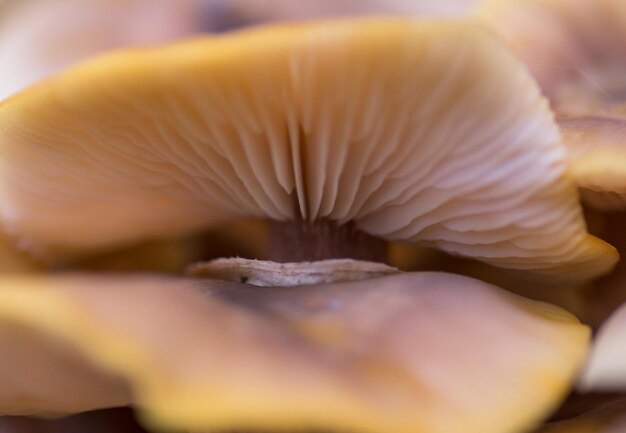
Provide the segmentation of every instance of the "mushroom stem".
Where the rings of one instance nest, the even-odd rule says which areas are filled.
[[[348,258],[367,261],[387,263],[387,242],[362,232],[351,222],[342,225],[326,220],[312,222],[304,221],[279,222],[277,221],[269,221],[269,260],[281,262],[316,261],[339,258]]]

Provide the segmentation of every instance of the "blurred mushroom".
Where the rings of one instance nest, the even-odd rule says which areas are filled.
[[[615,246],[620,254],[626,251],[626,119],[624,115],[624,106],[616,106],[604,114],[577,118],[563,119],[558,122],[562,132],[563,140],[568,149],[569,173],[578,186],[581,198],[586,208],[586,218],[589,232]],[[510,279],[509,275],[505,275],[490,268],[480,267],[474,264],[466,265],[462,268],[463,274],[476,277],[536,300],[554,303],[573,312],[585,323],[597,327],[620,305],[626,301],[626,266],[619,262],[612,272],[589,285],[575,290],[568,286],[548,291],[539,284],[529,286],[523,278]]]
[[[626,67],[626,3],[619,0],[483,0],[479,13],[482,19],[508,42],[528,66],[551,101],[553,107],[559,116],[575,117],[595,114],[604,109],[626,101],[626,79],[623,72]]]
[[[114,47],[146,45],[164,42],[186,35],[207,32],[218,32],[269,21],[300,20],[324,16],[382,13],[389,14],[464,14],[472,5],[475,0],[420,0],[416,1],[346,0],[341,2],[313,0],[269,0],[262,2],[254,0],[35,0],[22,1],[5,0],[0,3],[0,61],[5,67],[0,70],[0,98],[16,92],[36,80],[42,78],[84,58]],[[99,270],[145,270],[174,271],[182,269],[185,257],[196,260],[202,257],[196,243],[189,244],[186,239],[169,239],[161,242],[148,242],[100,253],[71,265],[82,269]],[[438,257],[419,249],[392,245],[392,261],[405,268],[418,269],[425,263],[424,256],[430,254],[432,262]],[[30,262],[14,266],[22,258],[8,246],[10,255],[2,269],[30,270]],[[263,257],[258,254],[249,254],[250,247],[240,246],[239,252],[248,257]],[[215,242],[221,241],[214,236],[209,240],[213,243],[212,251],[217,250]],[[217,236],[232,240],[236,235]],[[415,256],[420,256],[421,263],[416,263]],[[232,250],[224,243],[220,243],[227,250]]]
[[[145,240],[191,233],[245,216],[269,221],[269,259],[303,262],[292,266],[264,263],[253,268],[275,268],[273,278],[288,280],[295,267],[313,274],[328,264],[307,261],[357,257],[384,262],[387,239],[436,247],[502,267],[564,281],[583,281],[609,271],[617,259],[614,249],[586,232],[575,188],[566,174],[566,156],[548,106],[521,65],[482,29],[465,23],[400,19],[369,19],[273,27],[187,42],[154,50],[122,52],[97,59],[22,92],[0,105],[0,216],[22,247],[54,262]],[[324,428],[378,432],[515,432],[545,417],[566,391],[585,354],[589,330],[557,308],[525,301],[478,281],[446,274],[425,273],[397,275],[351,282],[268,288],[192,278],[79,276],[0,279],[0,319],[56,339],[90,362],[89,375],[99,368],[109,375],[94,380],[122,380],[149,425],[205,431],[223,428]],[[2,410],[47,412],[47,401],[26,399],[24,405]],[[86,410],[101,406],[110,393],[81,398]],[[6,392],[27,393],[15,379]],[[238,280],[253,282],[247,267]],[[72,380],[71,371],[61,371],[62,380]],[[371,269],[374,265],[357,262],[356,267]]]
[[[625,208],[623,162],[626,149],[624,142],[626,124],[624,119],[626,98],[626,77],[623,72],[626,68],[626,2],[612,0],[485,0],[478,13],[486,23],[504,37],[526,63],[550,99],[558,117],[570,155],[573,177],[581,189],[583,200],[590,206],[607,210]]]
[[[139,276],[132,277],[80,276],[0,279],[0,325],[9,320],[32,332],[2,347],[3,351],[20,352],[25,345],[54,337],[64,343],[57,348],[76,351],[90,361],[82,369],[101,369],[104,377],[77,375],[68,368],[56,369],[57,385],[48,381],[45,396],[20,366],[11,372],[12,382],[0,377],[3,393],[23,396],[21,403],[8,399],[0,402],[0,410],[48,414],[51,406],[71,412],[78,406],[87,409],[104,406],[113,398],[111,373],[129,385],[131,401],[141,409],[142,418],[150,427],[207,431],[241,429],[286,431],[318,428],[336,431],[412,433],[416,431],[497,433],[521,431],[546,416],[560,399],[585,356],[588,330],[567,314],[554,307],[525,300],[473,279],[441,273],[412,273],[362,281],[290,287],[261,287],[210,280]],[[38,367],[51,356],[25,357],[25,365]],[[67,394],[68,387],[97,391]],[[121,388],[114,404],[124,402]]]
[[[588,208],[590,232],[612,243],[621,252],[626,250],[626,239],[623,228],[626,224],[626,124],[625,112],[626,103],[626,79],[623,73],[626,67],[626,2],[612,0],[485,0],[478,12],[482,19],[504,37],[526,63],[550,99],[555,110],[568,152],[569,173],[579,188],[582,200]],[[626,267],[620,265],[612,274],[582,289],[579,296],[563,301],[575,306],[575,310],[585,322],[597,326],[626,299]]]

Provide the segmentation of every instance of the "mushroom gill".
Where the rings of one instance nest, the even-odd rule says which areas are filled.
[[[620,253],[626,248],[625,226],[626,194],[626,80],[623,72],[626,67],[626,3],[622,1],[604,0],[487,0],[479,12],[483,20],[500,34],[526,63],[533,74],[537,78],[555,110],[568,154],[568,172],[578,187],[589,218],[590,232],[615,245]],[[576,300],[579,318],[595,327],[599,326],[626,298],[625,284],[626,267],[620,264],[610,275],[583,288]]]
[[[559,124],[562,130],[563,139],[568,148],[569,172],[578,186],[585,208],[589,232],[614,245],[619,253],[626,250],[626,121],[624,115],[624,105],[600,114],[560,120]],[[626,300],[626,266],[620,261],[611,273],[582,289],[578,307],[575,311],[580,319],[596,328]]]
[[[24,91],[0,105],[0,217],[21,246],[53,261],[154,237],[164,237],[201,230],[241,216],[277,221],[296,234],[323,225],[330,227],[322,238],[331,239],[347,229],[356,231],[358,237],[398,240],[431,246],[499,266],[576,279],[587,278],[610,270],[617,257],[612,249],[586,232],[575,189],[566,176],[566,155],[550,111],[530,77],[512,56],[480,28],[457,22],[398,19],[362,19],[254,29],[225,36],[187,41],[163,48],[120,52],[95,59]]]

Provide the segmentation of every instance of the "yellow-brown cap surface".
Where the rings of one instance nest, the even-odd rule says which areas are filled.
[[[114,378],[121,378],[130,389],[132,400],[149,424],[163,428],[209,431],[223,429],[283,429],[318,428],[340,431],[416,433],[512,433],[528,428],[548,414],[563,396],[585,357],[590,331],[561,309],[519,298],[479,281],[444,273],[411,273],[364,281],[293,287],[258,287],[218,281],[139,276],[91,276],[27,277],[0,280],[0,324],[11,323],[28,331],[0,348],[16,354],[45,339],[54,339],[56,351],[24,362],[11,370],[0,370],[0,396],[22,395],[21,406],[7,397],[0,400],[0,412],[50,412],[45,403],[53,402],[57,410],[75,411],[78,399],[84,408],[124,403],[125,391]],[[84,359],[83,374],[74,374],[73,362],[49,372],[59,383],[41,380],[47,387],[44,403],[29,397],[41,395],[42,389],[33,389],[27,369],[49,359],[55,362],[64,353],[74,361]],[[68,397],[68,382],[79,381],[82,388]],[[96,376],[97,367],[110,374]]]

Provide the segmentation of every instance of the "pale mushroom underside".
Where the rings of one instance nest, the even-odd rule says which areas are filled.
[[[482,29],[465,23],[403,19],[366,19],[256,29],[221,37],[189,41],[159,49],[122,52],[99,58],[25,91],[0,105],[0,213],[7,229],[20,240],[20,246],[52,259],[104,249],[144,239],[193,232],[239,216],[281,220],[355,222],[358,228],[379,238],[420,243],[500,266],[582,278],[608,271],[617,259],[613,249],[586,233],[575,189],[566,176],[566,155],[547,104],[522,66]]]

